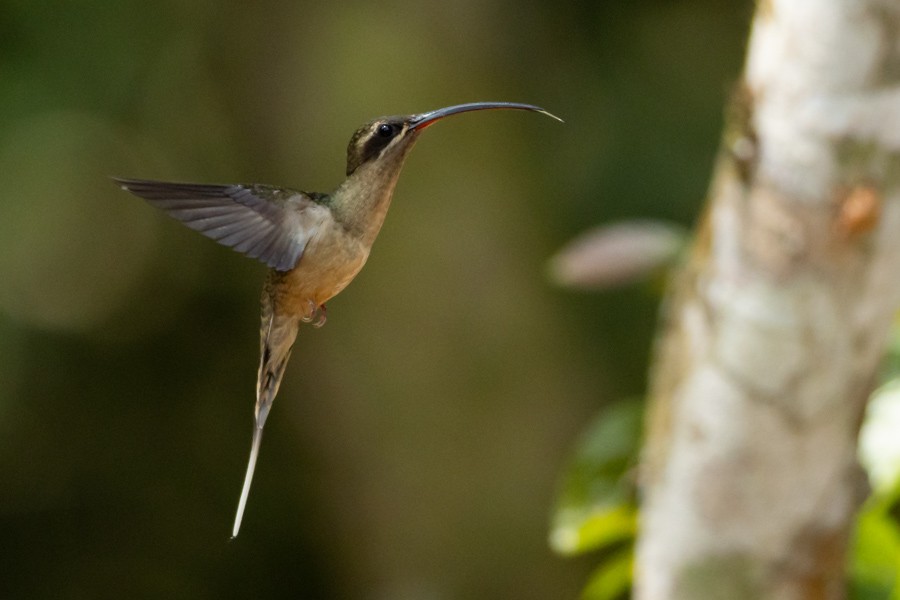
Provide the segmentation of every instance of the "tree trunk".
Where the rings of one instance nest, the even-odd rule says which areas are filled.
[[[637,549],[636,596],[639,600],[839,599],[845,596],[846,553],[854,515],[866,493],[865,478],[855,458],[861,417],[883,354],[892,317],[900,302],[900,39],[900,0],[759,0],[754,19],[744,76],[735,94],[710,191],[709,207],[687,264],[676,277],[666,303],[664,330],[659,342],[652,386],[652,407],[641,475],[645,497]]]

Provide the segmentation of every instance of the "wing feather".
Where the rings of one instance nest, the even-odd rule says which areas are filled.
[[[260,261],[277,270],[286,271],[296,266],[316,228],[328,214],[328,209],[310,196],[302,192],[261,185],[230,185],[179,183],[114,178],[115,182],[127,191],[146,200],[191,228],[220,243]]]

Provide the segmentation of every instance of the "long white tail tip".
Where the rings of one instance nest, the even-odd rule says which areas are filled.
[[[253,432],[250,455],[236,515],[232,533],[232,539],[238,535],[246,505],[254,473],[260,446],[263,428],[255,426]]]

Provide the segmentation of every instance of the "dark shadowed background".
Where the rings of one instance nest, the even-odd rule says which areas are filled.
[[[691,225],[703,199],[721,125],[721,108],[739,69],[751,7],[749,0],[650,0],[626,2],[471,0],[456,3],[128,1],[53,2],[0,1],[0,487],[0,598],[280,598],[404,600],[569,598],[577,595],[591,562],[558,558],[547,547],[547,518],[563,461],[585,422],[607,402],[641,392],[657,306],[654,290],[638,285],[600,295],[560,291],[547,282],[546,258],[587,227],[624,218],[653,217]],[[523,112],[471,113],[446,120],[423,135],[403,171],[391,211],[366,268],[348,289],[330,303],[326,327],[302,329],[267,431],[241,536],[228,540],[249,447],[258,352],[258,298],[265,267],[209,241],[114,187],[109,175],[211,182],[263,182],[327,192],[343,178],[346,143],[357,126],[378,115],[418,112],[477,99],[536,103],[567,120],[565,125]]]

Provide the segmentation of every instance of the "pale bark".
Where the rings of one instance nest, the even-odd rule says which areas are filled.
[[[651,417],[642,470],[644,501],[637,551],[636,598],[643,600],[839,599],[845,596],[845,560],[853,516],[866,492],[865,479],[856,461],[858,425],[885,347],[889,325],[900,300],[900,0],[760,0],[754,19],[744,76],[733,105],[710,192],[708,212],[687,264],[672,284],[653,380]]]

